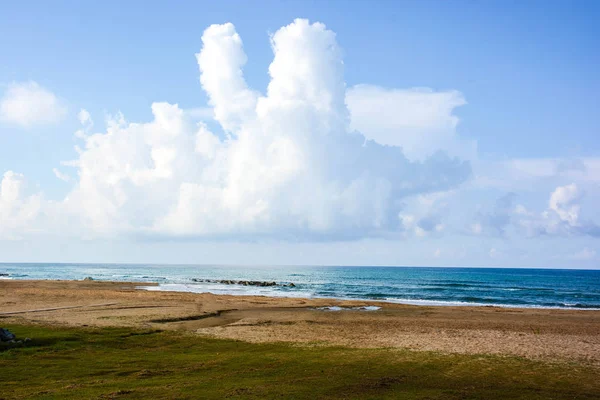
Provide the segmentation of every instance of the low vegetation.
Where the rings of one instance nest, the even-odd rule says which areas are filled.
[[[183,333],[149,330],[145,331],[119,328],[102,329],[82,328],[62,328],[32,325],[5,326],[21,338],[28,337],[33,339],[22,347],[0,349],[0,399],[142,399],[222,399],[227,398],[262,399],[494,399],[600,399],[599,368],[573,363],[545,363],[512,357],[453,355],[392,349],[352,349],[319,345],[299,346],[284,344],[252,344],[236,341],[204,338]]]

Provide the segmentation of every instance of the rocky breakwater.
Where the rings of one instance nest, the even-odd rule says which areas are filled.
[[[273,286],[288,287],[292,288],[297,286],[293,283],[279,283],[272,281],[259,281],[237,280],[223,280],[205,279],[201,279],[195,278],[191,281],[199,283],[211,283],[231,285],[255,286],[262,287],[271,287]]]

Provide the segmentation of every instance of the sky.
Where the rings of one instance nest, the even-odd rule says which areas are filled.
[[[22,1],[3,4],[0,16],[0,262],[84,262],[291,265],[357,265],[600,268],[600,27],[600,3],[593,1],[453,1],[322,1],[202,2],[107,1],[102,3]]]

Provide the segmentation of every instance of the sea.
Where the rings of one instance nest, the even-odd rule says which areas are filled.
[[[296,266],[153,265],[147,264],[69,264],[47,263],[0,263],[0,279],[80,280],[88,277],[99,281],[117,281],[140,282],[139,290],[151,290],[240,295],[251,295],[308,298],[353,299],[423,305],[523,307],[581,309],[600,309],[600,270],[535,269],[446,267]],[[276,282],[275,286],[248,286],[215,282],[221,280]],[[159,286],[147,286],[143,283],[157,283]]]

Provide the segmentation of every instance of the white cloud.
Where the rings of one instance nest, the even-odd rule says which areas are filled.
[[[91,114],[85,109],[81,109],[78,115],[78,119],[83,128],[76,131],[74,135],[78,138],[82,139],[86,139],[91,131],[94,125],[93,119],[91,118]]]
[[[4,173],[0,182],[0,239],[19,239],[23,233],[35,231],[35,226],[31,225],[39,217],[42,201],[41,196],[36,194],[30,195],[27,192],[27,187],[25,179],[23,175],[10,171]]]
[[[53,124],[59,122],[66,114],[67,109],[63,102],[51,92],[33,81],[17,83],[10,84],[4,95],[0,100],[0,121],[17,125],[24,127],[30,127],[34,125]]]
[[[379,235],[402,230],[398,216],[404,198],[451,189],[465,180],[470,174],[469,164],[440,153],[421,161],[408,161],[399,147],[380,145],[351,130],[346,106],[342,59],[334,34],[322,24],[298,20],[278,31],[270,38],[275,57],[269,68],[271,79],[265,96],[250,89],[244,79],[242,69],[246,59],[241,40],[232,24],[214,25],[204,31],[202,51],[197,55],[202,85],[208,95],[215,119],[227,134],[225,139],[213,134],[206,125],[193,123],[194,118],[176,105],[161,103],[152,104],[153,121],[146,123],[128,123],[121,114],[109,119],[106,133],[89,133],[90,116],[80,119],[89,126],[81,137],[84,141],[78,159],[67,164],[77,167],[79,180],[65,201],[66,207],[84,221],[87,228],[99,233],[123,232],[154,235],[187,235],[214,236],[275,235],[281,238],[346,238]],[[430,224],[422,218],[418,227],[428,231],[441,231],[442,223]]]
[[[63,173],[59,170],[57,168],[53,168],[53,172],[56,177],[61,180],[67,182],[69,182],[71,178],[70,177],[68,174]]]
[[[424,159],[439,150],[444,150],[452,155],[470,159],[475,156],[476,143],[460,139],[455,132],[459,119],[453,112],[455,108],[466,104],[464,97],[459,91],[434,91],[428,88],[400,89],[390,89],[369,85],[358,85],[348,89],[346,99],[351,115],[351,128],[363,133],[367,138],[386,145],[400,146],[407,157],[412,160]]]
[[[81,124],[84,125],[92,124],[93,123],[90,113],[85,109],[81,109],[79,113],[78,114],[78,119]]]
[[[210,105],[214,107],[215,118],[226,131],[237,131],[243,123],[254,115],[258,94],[248,88],[244,79],[242,69],[247,60],[240,37],[237,33],[233,24],[227,23],[220,25],[212,25],[206,29],[202,37],[203,48],[201,52],[196,55],[201,74],[200,81],[210,100]]]
[[[510,192],[498,198],[494,206],[490,211],[478,210],[467,227],[466,234],[483,235],[494,237],[509,237],[509,232],[513,234],[523,233],[527,236],[590,236],[595,237],[600,236],[600,227],[592,221],[581,216],[581,202],[584,197],[584,193],[576,183],[556,187],[549,195],[546,208],[538,211],[528,209],[522,204],[512,205],[518,197],[516,193]]]
[[[580,203],[584,194],[575,183],[557,187],[551,194],[548,203],[548,208],[539,215],[533,212],[528,211],[524,206],[520,205],[516,208],[514,213],[518,225],[526,230],[530,236],[543,235],[587,235],[595,237],[600,236],[600,227],[593,222],[585,220],[580,217],[581,208]]]
[[[579,202],[582,198],[582,194],[575,183],[572,184],[556,188],[554,192],[550,196],[548,208],[558,214],[561,220],[573,226],[578,224],[580,208]]]
[[[593,222],[582,220],[580,213],[581,208],[580,203],[584,195],[575,183],[564,186],[557,187],[550,197],[547,211],[542,214],[545,221],[545,233],[551,234],[562,233],[581,235],[600,236],[600,227]]]

